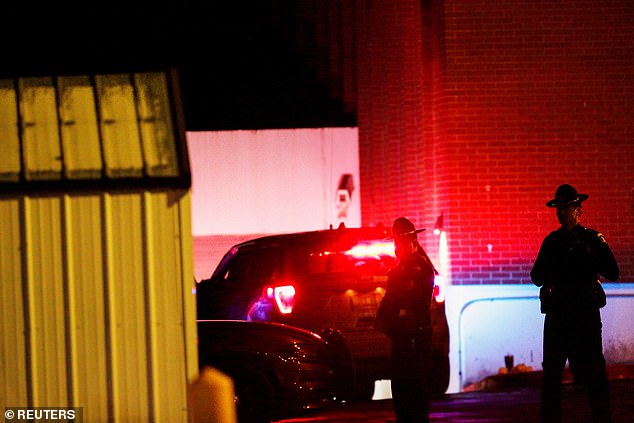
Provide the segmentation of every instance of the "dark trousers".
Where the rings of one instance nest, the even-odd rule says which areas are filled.
[[[561,421],[561,383],[566,360],[568,360],[576,382],[587,385],[588,397],[594,423],[607,423],[611,422],[609,406],[609,385],[602,348],[602,325],[599,309],[587,309],[549,313],[545,315],[543,349],[543,384],[541,400],[541,414],[543,423],[557,423]]]
[[[429,423],[429,398],[427,388],[429,381],[429,364],[431,357],[431,333],[421,333],[413,337],[398,336],[392,337],[392,372],[391,385],[394,408],[397,422],[402,423]]]

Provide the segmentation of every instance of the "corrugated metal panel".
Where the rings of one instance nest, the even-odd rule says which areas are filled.
[[[182,274],[180,225],[179,210],[174,207],[166,208],[165,205],[174,201],[168,193],[152,194],[147,193],[144,197],[144,220],[146,253],[146,282],[148,297],[150,347],[153,360],[152,364],[151,377],[153,381],[153,414],[158,421],[174,421],[181,416],[174,413],[186,399],[185,385],[178,379],[186,373],[185,361],[172,359],[183,354],[182,344],[178,339],[182,334],[185,321],[177,317],[183,315],[183,290],[172,282]]]
[[[185,191],[138,191],[123,193],[88,193],[16,198],[0,197],[0,216],[3,220],[3,235],[0,239],[0,260],[2,274],[0,305],[11,312],[11,318],[2,320],[0,337],[2,348],[2,401],[4,406],[83,406],[85,421],[131,421],[184,422],[188,421],[186,385],[197,373],[195,314],[192,290],[193,276],[189,193]]]
[[[53,404],[66,404],[68,400],[66,386],[67,367],[66,330],[64,271],[62,256],[62,216],[61,201],[59,197],[26,198],[24,205],[24,218],[26,266],[26,282],[27,290],[25,294],[28,301],[26,331],[28,335],[27,348],[30,357],[31,389],[32,393],[31,404],[37,407],[43,407]]]
[[[61,77],[57,79],[59,101],[59,105],[65,176],[70,179],[95,179],[101,177],[102,166],[101,150],[95,103],[94,89],[88,76],[76,76],[72,77]]]
[[[0,399],[4,399],[6,405],[27,404],[27,383],[29,379],[26,364],[24,306],[22,262],[23,253],[21,235],[21,200],[14,198],[5,198],[0,203],[0,222],[2,222],[2,236],[0,236],[0,306],[3,315],[0,321]]]
[[[193,255],[193,241],[191,219],[191,194],[179,201],[180,224],[179,231],[181,244],[180,259],[184,281],[182,285],[183,299],[182,322],[186,340],[195,340],[196,344],[196,348],[190,348],[187,344],[185,345],[186,369],[187,380],[191,381],[199,376],[198,361],[197,336],[197,327],[196,320],[189,317],[196,315],[195,297],[193,293],[195,285]],[[192,274],[192,284],[190,285],[186,279]]]
[[[167,82],[163,73],[134,74],[134,80],[138,98],[138,110],[146,172],[150,176],[178,176],[178,162],[176,152],[176,145],[169,106],[167,87]]]
[[[129,74],[121,75],[99,75],[95,77],[98,97],[99,111],[101,118],[100,124],[103,143],[103,151],[106,168],[106,174],[110,177],[141,177],[143,173],[143,160],[134,97],[134,91]]]
[[[68,301],[68,327],[71,382],[71,394],[72,402],[84,408],[84,417],[86,421],[108,421],[108,382],[109,378],[107,338],[106,333],[108,322],[106,311],[105,286],[103,219],[102,207],[103,203],[102,195],[96,194],[64,196],[64,237]]]
[[[136,419],[149,415],[148,408],[148,371],[147,328],[146,301],[144,281],[144,249],[141,214],[142,201],[140,195],[122,194],[120,195],[106,195],[105,200],[107,251],[107,275],[112,365],[112,381],[113,397],[118,399],[114,405],[114,415],[117,421],[125,417]]]
[[[25,179],[30,180],[55,180],[61,177],[62,162],[56,101],[56,93],[52,78],[47,77],[39,78],[23,78],[19,80],[19,108],[21,119],[22,150],[25,169]]]
[[[20,142],[18,132],[18,120],[16,91],[13,82],[8,80],[0,80],[0,140],[0,157],[3,157],[0,161],[0,181],[18,182],[21,168],[20,157]]]

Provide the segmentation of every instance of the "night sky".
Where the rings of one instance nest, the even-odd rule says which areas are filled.
[[[292,49],[289,41],[278,33],[280,16],[275,10],[276,0],[252,0],[223,3],[216,1],[187,1],[160,3],[133,2],[86,3],[80,8],[53,2],[43,6],[22,5],[6,7],[3,13],[0,35],[5,42],[0,77],[98,72],[140,71],[174,67],[178,71],[184,104],[187,130],[212,130],[339,126],[355,126],[354,117],[343,113],[337,101],[328,97],[326,88],[315,81],[314,73]]]

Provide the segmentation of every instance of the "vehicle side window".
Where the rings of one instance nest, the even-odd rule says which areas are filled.
[[[279,282],[283,276],[282,259],[282,249],[276,245],[272,247],[262,248],[253,255],[252,258],[247,276],[248,280],[246,283],[250,285],[257,285],[259,286]]]
[[[216,283],[224,285],[228,287],[234,287],[238,285],[242,285],[247,276],[252,257],[252,253],[248,251],[238,251],[231,259],[227,261],[221,270],[214,275],[214,279]]]
[[[242,248],[233,254],[229,259],[223,260],[222,266],[218,268],[213,277],[214,283],[223,285],[228,288],[235,289],[239,289],[272,283],[282,277],[281,260],[281,248],[276,247],[256,248]]]

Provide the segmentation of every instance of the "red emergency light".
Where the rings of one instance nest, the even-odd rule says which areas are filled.
[[[376,258],[378,259],[382,256],[386,256],[395,257],[394,246],[392,242],[373,242],[375,243],[362,244],[358,244],[349,250],[344,253],[351,256],[357,258]]]
[[[296,291],[294,285],[285,285],[281,286],[267,287],[267,295],[269,299],[274,299],[277,307],[281,314],[289,314],[292,312],[295,305],[295,299]]]

